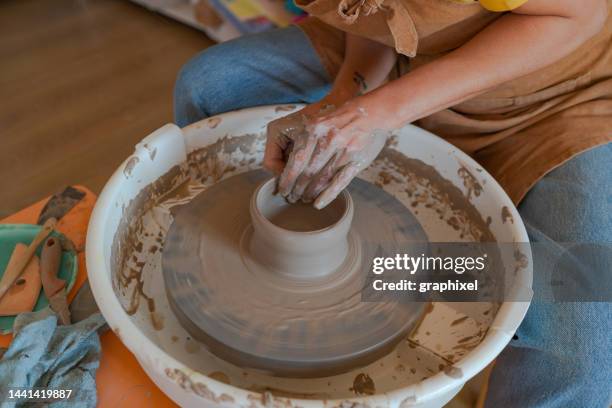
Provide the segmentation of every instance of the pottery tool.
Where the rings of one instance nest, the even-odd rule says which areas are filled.
[[[415,217],[397,200],[376,186],[358,179],[337,199],[322,211],[307,205],[291,205],[274,193],[274,180],[261,185],[269,176],[261,171],[251,171],[221,181],[176,210],[162,253],[162,265],[168,299],[175,314],[192,336],[201,341],[216,355],[235,364],[289,377],[327,376],[367,364],[390,352],[407,334],[423,311],[423,303],[403,303],[388,299],[372,302],[361,301],[367,282],[371,258],[405,251],[412,245],[427,243],[427,237]]]
[[[60,192],[53,195],[47,202],[41,211],[37,223],[43,227],[24,251],[18,250],[18,255],[7,267],[0,281],[0,300],[4,296],[17,280],[28,266],[35,253],[40,245],[54,229],[58,221],[78,203],[86,194],[72,187],[69,186]],[[59,259],[56,266],[59,269]],[[54,274],[57,275],[57,270]]]
[[[40,269],[38,256],[34,255],[27,264],[24,271],[7,292],[5,296],[0,299],[0,316],[13,316],[20,313],[32,311],[39,296],[41,285]],[[7,269],[13,269],[15,265],[24,255],[27,250],[27,246],[21,243],[17,243],[8,262]]]
[[[62,252],[62,246],[59,240],[54,237],[50,237],[46,242],[42,250],[41,259],[41,276],[43,289],[51,308],[57,313],[60,323],[66,325],[70,324],[70,313],[67,302],[66,293],[66,282],[57,277],[60,267]],[[55,194],[49,199],[41,211],[37,223],[42,224],[52,217],[58,221],[85,197],[85,193],[71,186],[67,186],[62,191]]]
[[[69,185],[60,192],[53,195],[47,202],[41,211],[36,224],[42,225],[50,218],[54,218],[58,221],[67,213],[79,202],[85,197],[85,193]]]
[[[1,299],[23,272],[32,258],[38,247],[54,229],[57,222],[56,218],[48,218],[37,235],[34,238],[25,251],[13,265],[9,265],[5,271],[0,282],[0,299]]]
[[[59,270],[62,253],[62,249],[59,240],[55,237],[51,237],[46,240],[42,249],[41,260],[41,277],[43,289],[51,308],[57,314],[61,324],[66,325],[70,325],[70,313],[68,307],[65,288],[66,284],[64,280],[58,278],[57,275]]]

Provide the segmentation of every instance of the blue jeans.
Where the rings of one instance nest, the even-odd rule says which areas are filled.
[[[534,302],[511,343],[499,356],[491,377],[486,407],[609,407],[612,397],[612,303],[572,303]],[[183,126],[212,115],[245,107],[282,103],[313,103],[328,93],[331,81],[308,39],[298,27],[290,27],[238,39],[212,47],[197,55],[183,67],[177,79],[174,98],[176,124]],[[583,153],[551,172],[536,184],[518,207],[532,242],[592,242],[612,244],[612,143]],[[580,268],[581,279],[592,281],[612,272],[612,264],[598,269]],[[534,292],[538,291],[539,280],[534,279]]]

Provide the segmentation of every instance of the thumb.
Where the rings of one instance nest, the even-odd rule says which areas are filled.
[[[282,147],[278,144],[274,138],[267,138],[264,156],[263,161],[263,167],[278,176],[282,173],[286,164],[285,159],[285,155]]]

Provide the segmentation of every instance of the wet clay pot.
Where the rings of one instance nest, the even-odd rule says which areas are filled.
[[[254,231],[249,244],[249,252],[257,261],[266,266],[268,270],[298,279],[314,278],[330,274],[337,270],[345,260],[349,251],[348,235],[354,215],[354,206],[351,196],[347,191],[343,191],[336,200],[323,209],[317,210],[312,205],[303,203],[290,204],[281,196],[275,193],[275,180],[271,179],[257,188],[250,202],[250,215]]]

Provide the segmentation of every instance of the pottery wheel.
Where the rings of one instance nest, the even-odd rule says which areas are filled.
[[[397,343],[407,335],[423,309],[423,303],[398,303],[390,299],[377,302],[361,302],[361,293],[368,282],[372,259],[378,256],[393,256],[406,251],[411,244],[427,242],[427,237],[414,215],[396,199],[376,186],[356,178],[348,188],[354,204],[354,216],[349,235],[349,254],[346,261],[333,273],[314,279],[302,279],[280,275],[261,267],[244,246],[252,233],[249,203],[256,187],[270,177],[268,173],[258,170],[237,175],[221,181],[200,194],[187,204],[173,209],[174,220],[167,234],[162,256],[162,264],[168,300],[179,321],[192,336],[204,343],[215,355],[242,367],[260,369],[275,375],[294,376],[326,376],[346,371],[372,362],[390,352]]]

